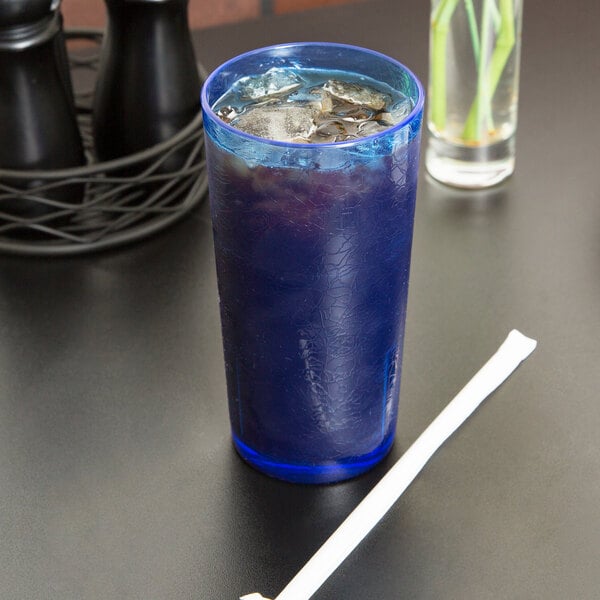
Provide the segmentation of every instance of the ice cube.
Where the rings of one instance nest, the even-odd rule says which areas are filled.
[[[360,136],[367,136],[375,134],[387,128],[385,125],[381,125],[378,121],[371,120],[369,121],[364,121],[358,125],[358,132]]]
[[[319,123],[314,134],[312,141],[319,143],[327,143],[341,141],[348,139],[348,134],[346,124],[340,121],[334,120],[326,120]]]
[[[239,114],[234,107],[228,106],[223,106],[217,110],[217,114],[220,119],[227,123],[229,123],[235,119]]]
[[[333,102],[332,97],[328,94],[323,92],[321,95],[320,107],[322,113],[331,113],[333,110]]]
[[[364,107],[350,104],[345,104],[341,106],[338,105],[334,110],[335,114],[345,121],[354,122],[359,122],[371,120],[375,115],[374,111]]]
[[[304,82],[297,74],[287,69],[273,67],[263,74],[245,77],[238,81],[240,97],[245,100],[249,100],[258,101],[276,96],[285,95],[300,88]]]
[[[386,94],[380,92],[368,86],[355,83],[336,80],[329,80],[323,85],[323,89],[331,95],[335,99],[378,111],[384,109],[389,98]]]
[[[234,126],[247,133],[272,140],[302,142],[308,140],[316,128],[315,121],[317,110],[313,104],[261,104],[248,106],[245,111],[230,123]]]
[[[412,110],[413,106],[411,100],[405,97],[400,100],[393,105],[389,110],[391,117],[391,124],[397,124],[409,115]]]

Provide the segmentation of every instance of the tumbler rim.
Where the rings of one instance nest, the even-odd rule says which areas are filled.
[[[419,117],[423,110],[425,94],[423,85],[413,71],[397,60],[381,52],[355,45],[330,42],[289,42],[262,47],[234,56],[214,69],[205,81],[201,91],[201,107],[206,116],[223,128],[233,134],[257,143],[281,147],[314,148],[333,148],[350,147],[390,135],[404,129]],[[379,132],[362,137],[344,141],[334,142],[302,143],[269,139],[251,134],[234,127],[221,119],[212,108],[208,99],[208,90],[216,77],[223,71],[243,59],[257,55],[283,49],[295,48],[296,47],[323,47],[336,48],[356,51],[385,60],[406,73],[415,84],[417,89],[417,97],[413,107],[409,114],[399,122]]]

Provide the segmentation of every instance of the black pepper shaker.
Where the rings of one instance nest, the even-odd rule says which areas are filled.
[[[56,51],[62,39],[61,19],[57,0],[11,0],[0,2],[0,169],[24,171],[61,169],[80,166],[85,163],[85,155],[77,123],[72,93],[65,79],[64,68]],[[56,212],[57,208],[31,198],[16,195],[0,199],[0,213],[26,218],[42,217]],[[35,193],[43,199],[73,204],[82,200],[83,186],[69,184]],[[28,179],[2,179],[5,184],[20,189],[30,189],[45,182]],[[0,223],[6,221],[0,216]]]
[[[101,54],[101,59],[93,106],[93,127],[97,157],[103,161],[118,158],[137,152],[169,139],[191,121],[199,112],[200,82],[189,30],[187,11],[189,0],[105,0],[108,11],[108,22]],[[165,170],[172,170],[181,166],[186,156],[180,152],[173,155],[162,165]]]

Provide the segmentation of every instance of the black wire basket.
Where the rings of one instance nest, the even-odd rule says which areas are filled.
[[[91,122],[91,101],[98,64],[102,30],[75,29],[65,32],[70,47],[74,44],[80,46],[68,54],[74,82],[78,122],[88,161],[87,165],[63,170],[29,171],[0,170],[0,206],[3,200],[12,203],[21,199],[32,205],[39,204],[41,216],[27,217],[0,211],[0,251],[15,254],[48,255],[68,255],[108,248],[143,238],[173,223],[187,213],[203,199],[207,190],[202,119],[200,112],[187,126],[170,139],[140,152],[113,161],[99,162],[94,158]],[[82,186],[85,191],[82,201],[73,204],[49,199],[49,189]],[[174,153],[182,153],[186,158],[183,164],[169,171],[168,160]],[[201,78],[206,74],[200,66]]]

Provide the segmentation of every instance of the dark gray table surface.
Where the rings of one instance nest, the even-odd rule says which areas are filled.
[[[1,599],[120,600],[232,600],[253,590],[274,596],[515,327],[540,341],[534,354],[443,447],[382,522],[315,596],[318,600],[425,599],[595,599],[600,595],[600,373],[600,127],[595,113],[600,105],[599,5],[593,0],[568,2],[526,0],[516,175],[502,187],[473,195],[444,188],[422,176],[419,189],[398,435],[391,457],[371,473],[354,481],[326,487],[295,486],[266,478],[244,465],[230,446],[210,224],[206,204],[162,234],[120,250],[67,259],[0,258],[0,595]],[[377,1],[202,31],[197,37],[198,57],[209,69],[241,51],[276,42],[302,40],[342,41],[371,47],[401,59],[427,80],[428,2]]]

